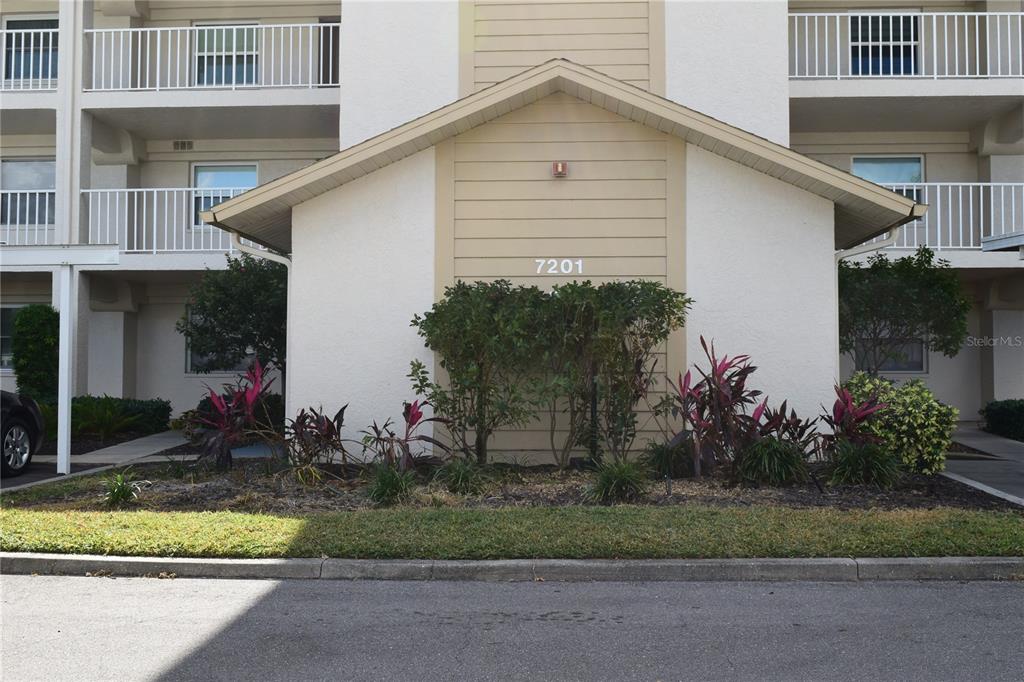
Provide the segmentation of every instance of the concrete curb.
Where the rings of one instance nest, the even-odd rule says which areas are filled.
[[[153,577],[287,579],[363,580],[538,581],[590,582],[595,581],[808,581],[841,582],[901,580],[958,580],[963,581],[1024,580],[1024,557],[852,558],[649,560],[584,560],[530,559],[485,561],[451,560],[270,559],[219,559],[100,556],[1,552],[0,575],[43,575]]]

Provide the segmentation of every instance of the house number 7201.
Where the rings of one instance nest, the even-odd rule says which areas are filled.
[[[544,258],[539,258],[534,260],[537,266],[536,274],[549,274],[553,275],[562,274],[583,274],[583,259],[566,259]]]

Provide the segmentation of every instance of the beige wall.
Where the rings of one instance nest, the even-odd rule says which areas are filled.
[[[575,280],[598,282],[643,278],[681,289],[683,285],[683,220],[676,201],[682,194],[683,145],[680,141],[560,92],[455,137],[452,147],[452,242],[451,266],[438,260],[439,275],[450,267],[453,279],[479,282],[505,277],[516,283],[544,287]],[[547,415],[520,429],[507,429],[496,433],[490,448],[506,456],[527,457],[541,461],[550,459]],[[581,263],[583,271],[566,274],[537,274],[537,258]],[[657,355],[658,368],[683,366],[683,334],[674,339],[669,359],[663,348]],[[646,405],[641,405],[638,447],[659,434]],[[552,178],[552,161],[567,161],[568,177]],[[656,393],[664,387],[662,374],[655,383]],[[448,229],[443,220],[437,225],[440,233]],[[671,182],[679,189],[672,194],[668,189]]]
[[[512,2],[505,0],[477,0],[464,3],[461,18],[463,39],[472,44],[463,48],[463,94],[479,90],[553,58],[564,58],[595,69],[615,78],[655,92],[663,92],[664,66],[664,45],[663,8],[659,3],[646,0],[625,0],[614,2],[531,0]]]
[[[914,156],[921,155],[924,159],[925,182],[969,183],[979,181],[979,157],[971,145],[969,132],[945,132],[831,133],[798,133],[793,135],[791,145],[793,149],[842,170],[850,171],[853,156],[901,155]]]

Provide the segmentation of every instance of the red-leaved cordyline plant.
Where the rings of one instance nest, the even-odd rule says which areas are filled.
[[[880,440],[864,428],[867,422],[872,419],[875,414],[887,407],[886,403],[881,403],[875,394],[863,402],[857,402],[848,390],[836,384],[835,389],[837,398],[833,405],[831,412],[826,411],[821,419],[832,428],[833,434],[825,437],[828,444],[833,445],[839,441],[846,441],[856,445],[875,443]]]
[[[263,369],[257,358],[252,364],[243,378],[236,384],[225,384],[223,395],[206,386],[214,412],[209,416],[199,415],[196,419],[198,426],[204,430],[201,458],[212,457],[218,470],[226,470],[232,467],[231,449],[242,442],[248,430],[256,426],[256,409],[269,391],[272,381],[265,381]]]
[[[767,407],[767,398],[754,412],[752,417],[757,424],[760,437],[770,437],[797,445],[806,455],[810,455],[818,451],[820,438],[815,427],[819,419],[800,419],[792,408],[787,415],[787,401],[784,401],[778,409]]]
[[[345,412],[348,406],[344,405],[331,419],[322,409],[312,408],[302,409],[294,419],[286,420],[284,446],[295,476],[301,483],[308,484],[318,483],[322,478],[324,466],[334,463],[337,455],[343,474],[348,474],[348,459],[342,436]]]
[[[709,362],[709,370],[696,369],[701,378],[695,384],[690,371],[678,378],[671,397],[671,413],[684,422],[684,428],[671,441],[670,445],[675,446],[690,440],[693,446],[694,470],[696,476],[700,476],[703,470],[711,470],[715,465],[731,462],[757,431],[757,423],[765,409],[764,403],[755,409],[756,416],[746,414],[746,406],[756,404],[760,391],[748,389],[745,384],[756,368],[750,364],[748,355],[717,357],[713,343],[709,345],[701,335],[701,345]]]
[[[388,419],[381,426],[375,422],[363,432],[363,441],[364,451],[368,451],[385,464],[403,471],[413,468],[417,457],[420,453],[414,451],[414,444],[419,443],[428,443],[447,453],[451,451],[449,447],[431,437],[416,433],[417,429],[425,423],[434,422],[446,423],[443,419],[436,417],[425,418],[422,408],[430,404],[425,401],[414,400],[403,404],[403,419],[405,426],[403,435],[399,436],[392,427],[392,420]]]

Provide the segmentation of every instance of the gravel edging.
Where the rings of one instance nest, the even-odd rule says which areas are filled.
[[[579,582],[604,581],[810,581],[843,582],[899,580],[948,580],[969,581],[1024,580],[1024,558],[1010,557],[866,558],[621,560],[569,560],[553,559],[485,560],[394,560],[310,558],[278,559],[231,559],[132,557],[4,552],[0,554],[0,575],[40,575],[265,579],[522,581],[556,581]]]

